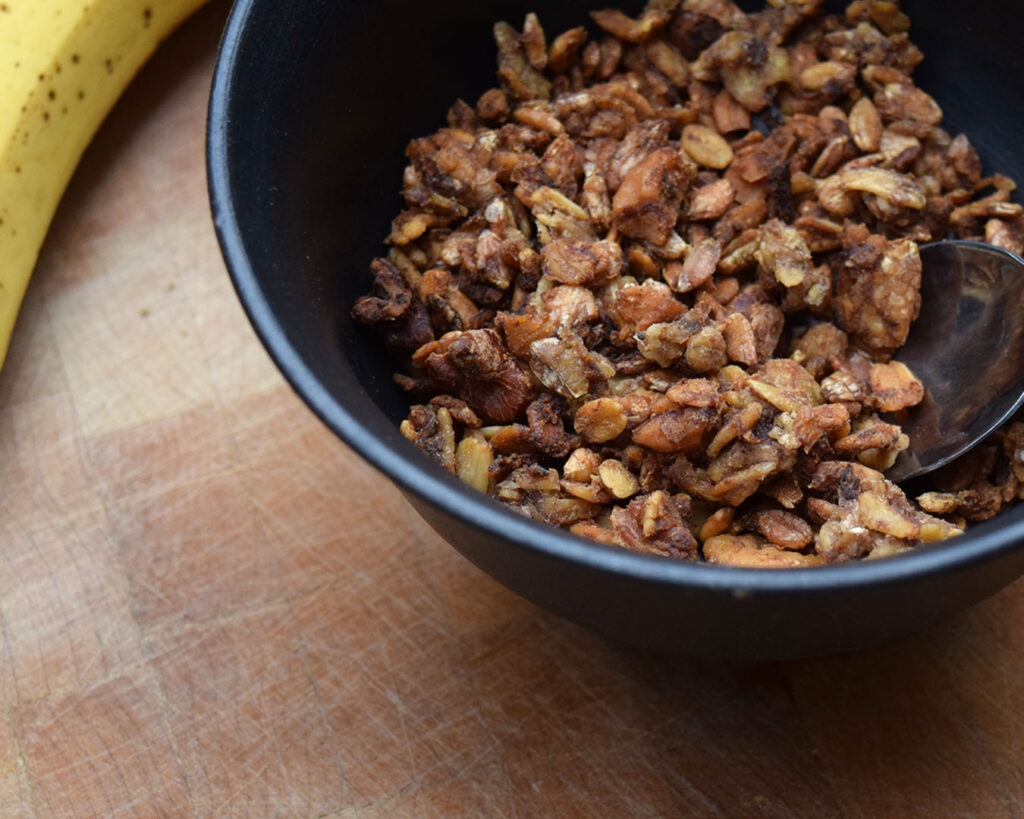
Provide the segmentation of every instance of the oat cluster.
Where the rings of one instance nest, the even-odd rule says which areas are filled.
[[[1015,183],[1000,175],[986,178],[968,138],[941,129],[942,110],[911,78],[923,56],[908,38],[909,20],[890,0],[856,0],[843,15],[824,15],[819,0],[771,0],[762,12],[747,15],[729,0],[652,0],[636,18],[614,10],[592,12],[596,37],[580,26],[549,39],[532,13],[521,31],[496,23],[499,83],[472,106],[460,100],[449,110],[447,127],[408,145],[403,194],[407,206],[393,221],[387,257],[372,261],[373,292],[355,303],[354,318],[377,329],[408,365],[396,378],[414,402],[401,432],[444,468],[523,513],[605,543],[655,554],[741,566],[794,567],[891,554],[951,536],[1024,494],[1024,425],[1013,424],[938,479],[936,489],[911,500],[883,475],[909,443],[898,419],[924,397],[922,384],[893,358],[920,309],[920,243],[950,237],[981,239],[1020,254],[1024,247],[1024,215],[1009,197]]]

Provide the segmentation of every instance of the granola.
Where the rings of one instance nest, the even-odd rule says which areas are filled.
[[[1024,248],[1024,211],[1009,199],[1015,183],[999,174],[987,178],[967,137],[943,130],[941,108],[911,77],[922,56],[907,36],[910,21],[893,0],[854,0],[843,14],[823,14],[820,0],[770,0],[764,10],[747,15],[730,0],[650,0],[636,17],[615,9],[591,12],[592,34],[583,25],[550,38],[532,13],[519,32],[505,21],[494,25],[499,82],[472,105],[460,100],[450,110],[446,127],[409,145],[403,183],[404,210],[393,220],[387,255],[372,262],[373,292],[357,301],[352,316],[375,330],[407,363],[396,379],[413,403],[400,431],[446,470],[527,515],[612,546],[671,557],[748,567],[799,567],[890,555],[961,533],[968,522],[987,519],[1024,495],[1024,423],[1014,422],[936,477],[930,490],[912,499],[883,475],[908,444],[899,418],[925,398],[925,389],[908,368],[894,359],[920,309],[920,243],[949,237],[982,240],[1018,253]]]

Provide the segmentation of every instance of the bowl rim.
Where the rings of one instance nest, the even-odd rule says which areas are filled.
[[[208,190],[215,230],[233,286],[255,332],[283,376],[316,416],[346,444],[403,490],[459,519],[465,524],[517,548],[539,552],[552,559],[659,585],[745,595],[815,594],[906,583],[997,559],[1024,541],[1024,519],[999,523],[1007,512],[947,542],[918,547],[906,553],[878,560],[861,560],[816,567],[768,570],[699,563],[607,546],[526,517],[444,473],[404,439],[396,448],[378,439],[359,418],[332,397],[293,346],[260,285],[246,248],[242,228],[235,211],[229,166],[232,84],[251,11],[260,0],[235,0],[222,37],[212,81],[207,117],[206,156]]]

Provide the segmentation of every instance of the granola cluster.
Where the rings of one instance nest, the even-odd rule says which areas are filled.
[[[1024,215],[1009,198],[1015,183],[1000,175],[986,178],[967,138],[941,129],[942,110],[911,78],[923,56],[908,38],[909,19],[889,0],[855,0],[842,15],[824,15],[819,0],[771,0],[761,13],[745,14],[729,0],[651,0],[637,18],[610,9],[591,13],[598,37],[579,26],[549,40],[535,15],[527,15],[522,31],[495,24],[499,82],[472,106],[460,100],[449,110],[447,127],[408,145],[403,194],[407,207],[393,221],[388,256],[372,261],[373,292],[355,303],[354,318],[377,329],[410,364],[396,379],[415,402],[400,429],[449,472],[525,514],[608,544],[645,552],[743,566],[788,567],[891,554],[948,537],[1024,495],[1024,424],[1014,424],[938,479],[937,489],[911,500],[883,474],[908,443],[899,415],[923,400],[924,387],[906,367],[892,359],[919,312],[921,269],[917,243],[951,237],[981,239],[1020,254],[1024,247]]]

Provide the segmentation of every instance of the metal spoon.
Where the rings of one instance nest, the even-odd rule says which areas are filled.
[[[911,443],[885,476],[899,482],[927,473],[957,458],[997,429],[1024,403],[1024,259],[991,245],[968,241],[944,241],[920,247],[923,268],[920,315],[910,329],[908,340],[895,356],[918,377],[927,390],[923,403],[911,410],[901,426]]]

